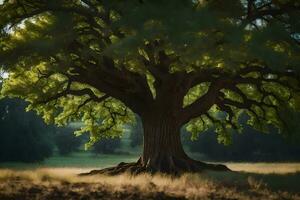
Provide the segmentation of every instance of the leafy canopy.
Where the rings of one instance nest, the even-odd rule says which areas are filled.
[[[148,105],[153,105],[163,97],[175,103],[169,106],[181,125],[187,124],[187,129],[196,134],[213,126],[221,142],[228,143],[232,129],[240,130],[239,116],[243,113],[248,113],[248,124],[259,130],[267,131],[270,124],[282,129],[285,124],[283,111],[299,109],[299,78],[300,6],[297,0],[171,0],[10,0],[5,0],[0,8],[0,65],[3,70],[9,72],[9,77],[4,80],[3,95],[22,98],[30,103],[28,110],[35,110],[49,123],[65,125],[73,121],[83,120],[84,125],[77,133],[91,132],[90,145],[103,137],[118,137],[122,134],[123,124],[133,122],[135,118],[133,112],[143,116]],[[172,85],[176,95],[166,96]]]

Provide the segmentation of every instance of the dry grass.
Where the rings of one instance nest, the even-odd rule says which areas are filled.
[[[300,179],[300,173],[288,174],[271,174],[220,172],[207,172],[200,174],[185,174],[178,178],[162,175],[157,175],[151,176],[147,174],[137,176],[133,176],[126,174],[118,176],[102,176],[80,177],[76,175],[89,169],[67,168],[43,168],[41,169],[20,171],[12,170],[0,170],[0,199],[100,199],[200,199],[296,199],[300,199],[300,187],[297,183]],[[273,173],[271,165],[269,170],[265,168],[259,171],[261,165],[251,167],[248,163],[248,167],[244,165],[238,165],[244,169],[255,173],[257,169],[260,173]],[[237,165],[234,166],[238,169]]]
[[[280,174],[295,173],[300,172],[300,164],[298,163],[254,163],[256,164],[250,163],[225,163],[228,167],[234,171],[241,171],[254,173],[263,174],[269,174],[273,173]]]

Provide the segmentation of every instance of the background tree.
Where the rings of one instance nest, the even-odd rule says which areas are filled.
[[[26,103],[20,100],[16,99],[2,99],[0,103],[0,162],[8,162],[12,161],[25,162],[32,162],[41,161],[48,157],[52,156],[53,144],[49,138],[51,138],[51,134],[42,120],[35,115],[31,112],[27,113],[23,112],[26,106]]]
[[[82,138],[80,137],[74,137],[74,129],[70,128],[57,128],[55,131],[54,141],[60,155],[68,155],[73,152],[78,150],[82,143]]]
[[[99,141],[96,142],[93,146],[93,152],[97,154],[108,154],[115,153],[115,150],[121,146],[121,142],[120,138],[109,138],[107,139],[103,139]]]
[[[233,134],[229,145],[221,145],[217,140],[214,133],[213,128],[207,130],[207,131],[200,133],[196,136],[189,133],[182,129],[183,144],[188,148],[190,152],[194,152],[201,153],[206,159],[214,161],[252,161],[256,162],[261,161],[268,162],[273,161],[298,161],[300,158],[299,154],[300,150],[300,143],[298,131],[299,129],[299,112],[294,112],[286,121],[288,127],[294,130],[289,130],[289,134],[282,135],[277,128],[270,126],[268,133],[262,133],[259,131],[252,128],[247,124],[248,116],[244,114],[240,116],[239,121],[242,125],[244,127],[240,134]]]
[[[200,134],[198,140],[184,140],[184,143],[192,153],[199,153],[205,157],[205,160],[216,161],[245,161],[258,162],[291,161],[300,161],[300,147],[299,142],[291,141],[291,138],[284,138],[275,131],[267,134],[263,134],[248,127],[244,129],[242,134],[234,134],[232,140],[232,144],[225,146],[217,142],[215,135],[212,131],[209,130]]]
[[[249,117],[247,123],[253,127],[262,131],[267,131],[270,124],[283,130],[285,126],[284,115],[289,111],[299,108],[299,76],[298,76],[300,32],[299,19],[299,2],[294,0],[233,0],[229,1],[215,0],[208,1],[180,0],[127,0],[123,1],[113,0],[108,1],[86,0],[37,0],[26,0],[10,1],[6,0],[0,9],[1,44],[0,59],[2,68],[11,74],[4,82],[3,93],[9,96],[21,97],[30,103],[29,109],[35,109],[47,122],[62,125],[72,121],[83,120],[85,124],[76,134],[90,132],[90,145],[102,138],[121,136],[123,124],[134,121],[134,112],[140,116],[143,124],[144,134],[143,154],[137,163],[121,165],[107,172],[118,173],[128,170],[137,173],[143,171],[177,173],[207,169],[226,170],[224,165],[210,165],[191,159],[185,154],[180,141],[180,128],[186,124],[187,130],[196,134],[211,127],[218,133],[218,140],[226,144],[230,141],[232,129],[240,130],[239,116],[245,112]]]

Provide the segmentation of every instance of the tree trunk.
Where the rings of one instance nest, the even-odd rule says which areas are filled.
[[[176,120],[177,118],[162,111],[157,114],[152,111],[151,114],[148,114],[141,116],[144,130],[144,145],[143,152],[139,160],[135,163],[121,163],[117,166],[100,170],[96,170],[81,175],[105,174],[114,175],[126,172],[137,174],[145,172],[155,173],[160,172],[175,175],[179,175],[186,172],[200,172],[204,170],[212,170],[225,171],[229,170],[226,166],[222,165],[207,164],[199,161],[194,160],[188,157],[184,151],[181,143],[180,134],[180,130],[181,124]]]
[[[187,159],[187,156],[184,151],[181,143],[180,134],[180,125],[174,119],[166,117],[157,116],[153,115],[142,119],[143,123],[144,131],[144,138],[143,153],[141,159],[142,164],[153,171],[167,172],[172,171],[176,164],[175,162],[181,160]]]
[[[226,166],[222,165],[207,164],[199,161],[194,160],[187,156],[183,149],[181,142],[180,131],[181,126],[179,122],[171,116],[165,117],[158,115],[151,115],[142,119],[143,123],[144,131],[144,144],[143,153],[140,162],[148,171],[153,172],[160,172],[172,174],[180,174],[184,172],[198,172],[204,170],[229,170]]]

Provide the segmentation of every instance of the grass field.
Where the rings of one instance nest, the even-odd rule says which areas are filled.
[[[122,161],[130,162],[137,159],[138,155],[94,155],[81,152],[66,157],[56,156],[50,158],[41,163],[35,164],[13,163],[4,163],[0,164],[0,200],[11,199],[100,199],[169,199],[279,199],[300,199],[300,163],[225,163],[235,172],[204,172],[200,174],[185,174],[177,178],[161,175],[149,176],[151,175],[140,175],[135,177],[128,175],[124,175],[112,177],[104,176],[80,177],[76,175],[82,172],[86,172],[92,169],[105,167],[114,165]]]
[[[63,168],[61,167],[84,168],[101,168],[111,166],[119,163],[123,161],[126,162],[132,162],[138,160],[138,155],[134,154],[123,155],[115,154],[102,154],[96,155],[92,153],[86,152],[77,152],[79,153],[74,153],[69,156],[63,156],[55,155],[49,158],[42,162],[38,163],[17,163],[13,162],[9,163],[0,163],[0,168],[21,169],[31,169],[45,167],[52,167],[57,168],[55,167]]]

